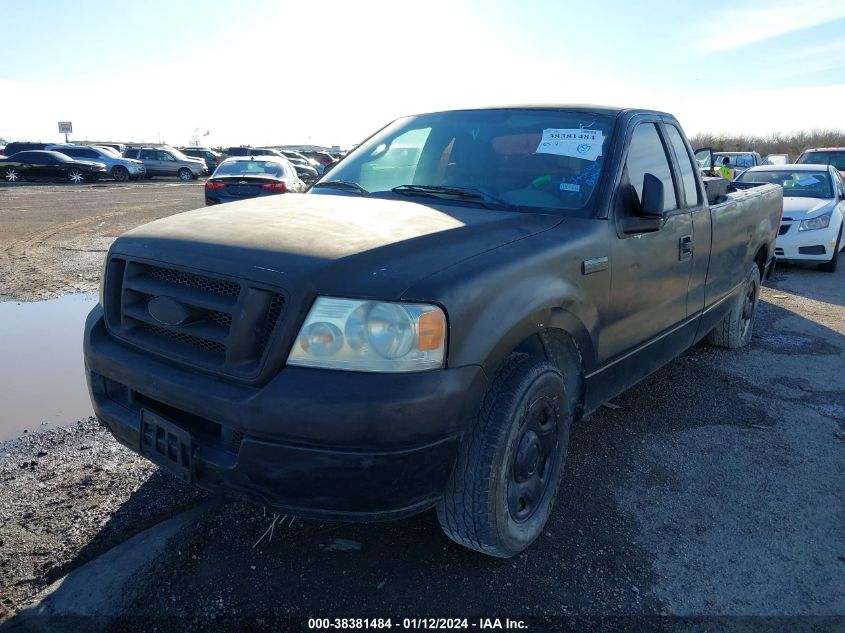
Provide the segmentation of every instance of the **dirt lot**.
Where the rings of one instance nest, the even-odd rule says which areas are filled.
[[[202,183],[181,183],[174,180],[157,180],[126,183],[106,183],[79,185],[0,185],[0,299],[36,300],[76,291],[92,291],[97,289],[104,255],[112,241],[126,230],[158,218],[204,206]]]
[[[323,523],[290,518],[256,546],[271,521],[261,510],[235,501],[205,509],[127,582],[122,604],[99,605],[101,620],[79,619],[79,630],[239,630],[285,621],[298,631],[309,617],[388,617],[396,619],[426,616],[530,617],[531,630],[655,629],[732,630],[845,630],[845,266],[833,275],[798,267],[779,267],[765,289],[753,345],[735,352],[698,345],[574,428],[561,496],[544,536],[524,554],[510,561],[482,557],[455,546],[441,534],[433,512],[397,523],[361,525]],[[40,432],[0,446],[0,620],[27,606],[26,614],[8,622],[16,630],[35,630],[45,622],[31,598],[53,581],[141,530],[200,502],[205,497],[120,448],[90,420],[68,429]],[[0,265],[18,265],[5,294],[34,299],[78,285],[75,274],[93,284],[100,266],[89,261],[90,250],[135,223],[193,207],[202,193],[195,187],[142,186],[160,200],[153,205],[139,190],[81,188],[59,194],[79,197],[87,211],[83,218],[75,204],[59,217],[56,225],[76,222],[69,238],[50,227],[50,189],[0,192],[0,212],[23,226],[21,206],[41,210],[27,231],[15,229],[23,246],[3,234],[3,252],[23,253],[27,266],[60,269],[64,285],[41,288],[37,276],[27,280],[18,259]],[[75,251],[60,265],[61,247],[71,243],[88,251]],[[660,616],[703,618],[681,621]]]

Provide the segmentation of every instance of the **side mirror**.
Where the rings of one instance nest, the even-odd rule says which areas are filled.
[[[663,182],[651,173],[645,173],[643,183],[643,191],[641,207],[642,216],[651,217],[662,217],[664,209],[664,199],[665,195]]]

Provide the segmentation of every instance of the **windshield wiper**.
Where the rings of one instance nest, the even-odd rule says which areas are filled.
[[[355,192],[362,196],[371,196],[370,192],[357,183],[343,180],[330,180],[315,183],[312,187],[312,189],[321,188],[332,188]]]
[[[493,204],[510,209],[517,209],[518,207],[494,195],[475,188],[467,187],[439,186],[405,184],[392,188],[392,192],[404,195],[429,195],[437,197],[449,197],[476,202],[487,208],[493,208],[488,205]]]

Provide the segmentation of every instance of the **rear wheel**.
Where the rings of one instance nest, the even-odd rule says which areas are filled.
[[[761,283],[760,268],[753,262],[746,275],[745,282],[741,291],[730,310],[722,320],[708,335],[708,340],[711,344],[732,349],[743,347],[750,343],[756,318]]]
[[[178,172],[178,176],[181,181],[189,181],[194,178],[193,174],[190,169],[186,168],[181,168]]]
[[[565,458],[571,420],[562,377],[556,367],[547,361],[525,354],[512,354],[497,375],[485,397],[474,425],[463,438],[458,458],[442,500],[437,504],[437,514],[442,528],[449,538],[466,547],[489,555],[507,558],[522,552],[539,536],[549,517],[559,486],[561,471]]]
[[[21,174],[19,170],[11,167],[3,169],[2,175],[4,180],[8,182],[18,182],[21,178]]]
[[[72,168],[67,172],[67,180],[74,184],[79,184],[85,182],[85,175],[80,169]]]
[[[831,261],[818,265],[818,270],[831,273],[836,271],[838,264],[839,255],[842,244],[843,231],[845,233],[845,221],[842,226],[834,248],[834,252]]]
[[[113,179],[116,181],[123,182],[128,181],[130,177],[128,170],[123,166],[117,165],[119,166],[115,166],[112,172]]]

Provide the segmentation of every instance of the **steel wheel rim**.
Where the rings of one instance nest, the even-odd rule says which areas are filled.
[[[523,523],[529,520],[541,506],[546,496],[557,468],[559,421],[559,416],[553,404],[546,399],[541,397],[533,402],[526,410],[521,420],[516,447],[508,469],[507,503],[510,516],[516,523]]]
[[[186,181],[190,180],[191,176],[190,172],[187,170],[181,170],[180,173],[180,178],[182,181]]]
[[[746,292],[743,304],[742,319],[742,334],[744,338],[747,335],[751,326],[755,309],[756,301],[756,283],[750,283]]]
[[[118,181],[124,181],[128,179],[128,174],[123,168],[119,168],[115,170],[114,179]]]
[[[77,184],[83,181],[84,178],[81,172],[74,170],[69,173],[69,180],[74,183]]]

